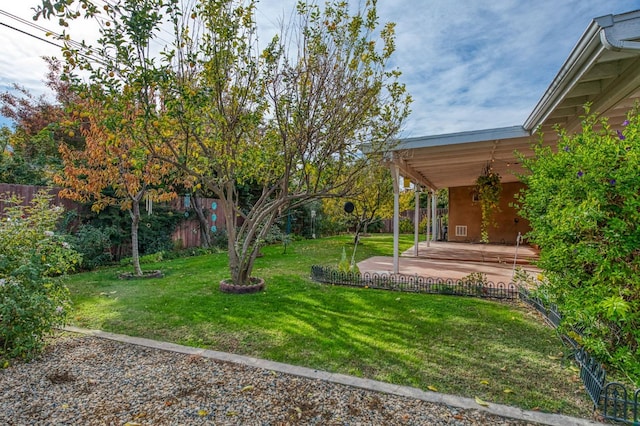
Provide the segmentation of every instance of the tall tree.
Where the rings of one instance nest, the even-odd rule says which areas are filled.
[[[167,201],[175,197],[175,193],[165,186],[164,179],[173,171],[171,166],[150,156],[148,151],[123,131],[110,131],[99,123],[95,116],[98,112],[87,107],[85,112],[89,118],[88,128],[84,130],[86,145],[84,149],[78,151],[62,144],[61,151],[64,163],[64,171],[54,177],[54,182],[66,188],[61,191],[60,196],[78,201],[92,203],[92,210],[98,212],[111,205],[115,205],[128,212],[131,220],[131,236],[132,260],[135,276],[143,276],[139,260],[139,249],[138,234],[141,212],[140,206],[141,202]],[[131,114],[135,116],[135,108],[131,108]]]
[[[230,0],[182,2],[175,0],[132,0],[112,2],[100,9],[89,0],[51,2],[44,0],[38,14],[58,17],[64,22],[82,16],[95,17],[101,26],[101,37],[96,51],[105,59],[95,64],[68,48],[67,63],[69,72],[80,66],[115,96],[133,95],[143,114],[138,115],[135,127],[155,136],[140,139],[152,155],[181,169],[193,186],[201,185],[216,194],[224,211],[229,242],[229,268],[233,283],[248,284],[261,243],[274,221],[286,210],[319,198],[347,193],[352,182],[381,151],[387,149],[404,118],[408,115],[410,99],[399,79],[400,71],[386,69],[394,48],[394,24],[379,27],[375,0],[368,0],[352,13],[348,2],[338,1],[327,3],[324,8],[303,2],[298,3],[295,17],[262,51],[258,48],[255,18],[256,2]],[[159,56],[147,57],[150,44],[166,38],[165,22],[173,25],[173,41]],[[238,187],[248,183],[260,189],[251,205],[242,208]]]

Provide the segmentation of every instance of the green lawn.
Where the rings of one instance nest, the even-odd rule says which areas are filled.
[[[151,269],[162,268],[165,278],[134,281],[121,280],[116,277],[123,267],[73,275],[68,282],[74,304],[70,322],[77,326],[157,339],[240,354],[443,392],[531,409],[589,417],[591,408],[575,369],[566,359],[568,352],[554,332],[526,307],[470,298],[413,294],[316,284],[308,278],[312,264],[333,265],[339,261],[344,245],[349,255],[353,246],[351,236],[292,242],[284,254],[282,245],[263,248],[264,257],[258,259],[254,275],[266,278],[267,290],[258,294],[230,295],[219,292],[217,283],[228,276],[226,254],[218,254],[178,259],[147,266]],[[384,235],[363,238],[358,248],[357,260],[376,255],[391,255],[392,236]],[[401,251],[411,246],[413,236],[402,236]]]

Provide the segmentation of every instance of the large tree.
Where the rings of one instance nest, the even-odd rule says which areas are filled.
[[[93,107],[83,107],[89,121],[83,132],[86,139],[86,146],[80,150],[63,145],[60,147],[64,164],[64,170],[53,178],[55,182],[65,188],[59,194],[63,197],[90,204],[93,211],[99,212],[109,206],[118,206],[123,210],[127,211],[131,220],[131,240],[132,262],[135,276],[143,276],[139,258],[139,227],[141,216],[141,204],[147,202],[150,210],[154,201],[168,201],[175,197],[175,193],[165,184],[166,177],[173,171],[172,166],[149,155],[149,151],[141,147],[138,141],[131,139],[129,133],[122,129],[110,131],[106,128],[99,125],[96,116],[100,113]],[[130,113],[135,115],[135,108],[131,108]],[[85,104],[92,105],[93,101]]]
[[[255,20],[256,2],[227,0],[182,2],[175,0],[126,0],[112,2],[100,9],[89,0],[44,1],[37,14],[59,17],[63,24],[82,15],[98,20],[102,35],[94,50],[104,59],[94,63],[69,47],[66,51],[68,72],[71,76],[78,67],[89,74],[92,83],[106,87],[111,96],[133,96],[141,111],[132,127],[150,137],[136,138],[154,156],[181,169],[186,183],[204,187],[217,195],[224,212],[229,240],[229,263],[231,278],[236,284],[248,284],[259,247],[272,224],[286,210],[319,198],[344,194],[368,163],[379,160],[379,153],[388,148],[409,110],[410,98],[399,81],[400,71],[388,69],[388,62],[394,50],[394,25],[379,27],[375,1],[369,0],[355,8],[344,2],[331,2],[322,7],[299,2],[293,19],[262,50],[259,46]],[[248,184],[260,191],[249,206],[242,203],[238,187]],[[158,55],[149,55],[149,46],[171,37],[170,43]]]

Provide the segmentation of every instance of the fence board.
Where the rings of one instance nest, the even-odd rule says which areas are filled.
[[[177,245],[183,248],[199,247],[201,244],[201,239],[199,229],[199,222],[193,210],[193,204],[189,197],[182,196],[175,199],[170,203],[171,208],[185,215],[187,219],[177,227],[172,236],[172,240]],[[86,207],[74,201],[60,197],[59,192],[63,188],[39,186],[0,183],[0,194],[15,195],[23,199],[22,205],[28,205],[38,191],[45,190],[53,196],[52,205],[63,207],[67,211],[77,210],[78,211]],[[209,231],[213,225],[218,229],[224,229],[225,222],[223,212],[219,200],[211,198],[201,198],[207,220]],[[7,203],[0,201],[0,216],[2,216]]]

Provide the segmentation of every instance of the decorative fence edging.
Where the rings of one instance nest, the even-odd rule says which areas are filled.
[[[603,366],[570,336],[563,335],[562,338],[572,346],[575,352],[575,360],[580,369],[580,377],[587,393],[593,402],[595,408],[599,408],[604,418],[636,426],[640,425],[640,389],[629,391],[623,383],[606,381],[606,372]],[[534,297],[525,289],[521,289],[520,295],[522,300],[540,312],[550,324],[557,328],[561,321],[562,317],[556,305],[551,304],[547,306],[541,299]],[[577,336],[582,336],[582,329],[573,329]]]
[[[523,301],[538,311],[550,325],[557,329],[563,317],[555,304],[547,304],[539,298],[535,297],[526,289],[513,283],[476,282],[472,279],[447,279],[431,277],[396,275],[381,273],[344,273],[328,267],[312,266],[311,277],[314,281],[328,284],[397,291],[502,299]],[[581,347],[576,340],[564,334],[561,338],[574,348],[575,360],[580,369],[580,377],[587,393],[593,402],[595,408],[600,409],[604,418],[636,426],[640,426],[640,389],[629,391],[623,384],[616,382],[606,382],[606,372],[602,364],[600,363]],[[581,329],[572,330],[578,335],[583,334]]]
[[[446,279],[431,277],[424,277],[416,275],[392,275],[384,273],[344,273],[328,267],[312,266],[311,271],[311,277],[314,281],[331,284],[367,288],[422,293],[451,295],[488,298],[517,300],[519,296],[517,286],[512,283],[475,282],[471,280],[459,279]]]

